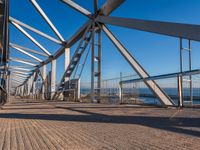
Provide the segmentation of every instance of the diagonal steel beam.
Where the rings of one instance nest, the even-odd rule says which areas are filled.
[[[104,15],[107,16],[111,13],[117,8],[124,2],[126,1],[124,0],[107,0],[102,7],[100,11],[100,15]]]
[[[77,42],[83,35],[86,29],[91,22],[89,19],[88,21],[81,26],[69,39],[66,43],[67,44],[63,46],[57,51],[56,52],[53,56],[54,59],[55,57],[55,59],[62,55],[65,51],[65,48],[69,48]],[[51,59],[46,59],[48,60],[45,60],[43,64],[40,65],[41,68],[43,65],[48,63],[51,62]]]
[[[23,83],[24,79],[16,78],[17,77],[14,78],[10,77],[10,79],[16,80],[21,82],[22,81]]]
[[[114,17],[98,16],[96,20],[102,23],[129,28],[155,33],[160,34],[176,37],[180,37],[197,41],[200,41],[200,25],[185,24],[177,23],[166,22],[156,21],[145,20],[126,18]]]
[[[93,14],[92,13],[79,5],[71,0],[60,0],[72,8],[76,10],[86,16],[89,17]]]
[[[116,47],[119,51],[121,53],[131,66],[138,74],[141,78],[146,78],[150,76],[148,74],[142,67],[129,52],[109,30],[105,25],[102,25],[102,28],[105,33],[112,42]],[[150,89],[160,100],[161,103],[166,106],[172,106],[173,104],[172,100],[170,98],[153,80],[147,80],[149,81],[143,80],[144,82]]]
[[[21,83],[24,81],[19,81],[15,79],[11,79],[13,83],[14,82]]]
[[[13,58],[17,60],[20,60],[33,63],[38,63],[38,61],[30,59],[20,58],[18,58],[10,57]]]
[[[89,20],[87,21],[73,34],[66,43],[65,45],[64,45],[58,50],[56,52],[52,57],[52,58],[47,58],[44,62],[39,64],[38,68],[42,67],[42,66],[47,64],[51,62],[52,59],[53,58],[56,59],[60,56],[65,52],[65,48],[71,47],[73,45],[81,38],[89,24],[91,24],[91,21]],[[35,68],[35,70],[36,72],[37,68]]]
[[[56,92],[53,96],[53,100],[55,98],[57,94],[61,94],[57,92],[59,91],[59,89],[64,81],[65,81],[65,78],[69,70],[71,72],[70,75],[71,77],[71,75],[74,70],[75,69],[70,70],[72,69],[70,69],[72,65],[75,66],[73,65],[77,65],[80,60],[81,57],[87,46],[89,43],[89,41],[85,41],[84,43],[84,41],[86,37],[87,33],[89,30],[91,26],[91,25],[92,24],[88,25],[87,29],[85,30],[84,34],[81,39],[75,51],[73,56],[70,61],[70,63],[64,73],[59,84],[58,84]],[[73,64],[73,62],[76,57],[77,60],[76,59],[77,63],[75,64]],[[75,54],[79,54],[80,56],[80,58],[77,59],[76,56],[78,56]],[[88,40],[92,39],[91,38],[91,33],[90,35]],[[80,47],[81,49],[81,52],[79,52],[79,51]],[[81,47],[82,45],[83,43],[83,45],[82,49]],[[72,67],[74,68],[76,67]]]
[[[32,72],[27,72],[14,70],[9,70],[13,73],[17,73],[27,75],[28,75]]]
[[[10,65],[9,67],[14,67],[19,68],[17,67],[21,68],[25,68],[23,69],[27,68],[31,69],[31,70],[35,68],[34,66],[24,65],[11,65],[13,66]]]
[[[24,68],[22,68],[14,66],[10,66],[8,67],[14,69],[19,70],[30,71],[34,71],[33,70]]]
[[[87,27],[91,22],[89,19],[88,21],[81,26],[75,33],[67,42],[67,44],[63,47],[62,47],[55,53],[53,57],[56,58],[57,58],[64,53],[66,47],[70,47],[80,39],[84,33],[84,31],[85,31]],[[107,15],[108,15],[118,7],[125,1],[123,0],[107,0],[107,1],[103,6],[101,9],[101,13]],[[50,59],[46,59],[48,60],[45,60],[43,64],[46,64],[50,62]],[[106,8],[109,7],[110,4],[110,8]],[[40,67],[42,66],[41,64]]]
[[[64,39],[54,25],[50,20],[42,9],[36,1],[37,0],[30,0],[30,1],[39,13],[47,23],[53,31],[62,42],[64,42]]]
[[[21,79],[26,80],[26,77],[23,77],[11,74],[13,75],[9,76],[12,78],[16,78],[19,79],[17,78]]]
[[[11,80],[12,84],[13,82],[15,87],[16,86],[22,83],[22,82],[14,80]]]
[[[10,61],[13,61],[25,64],[32,66],[36,66],[38,65],[28,62],[26,62],[26,61],[15,58],[9,58]]]
[[[97,14],[98,12],[98,0],[94,0],[94,14]]]
[[[19,25],[14,22],[11,21],[12,24],[21,32],[28,38],[36,45],[45,53],[49,56],[51,56],[51,54],[38,42],[29,34]]]
[[[53,58],[56,59],[60,56],[65,52],[65,48],[71,47],[73,45],[81,38],[84,33],[84,31],[85,31],[87,27],[91,22],[89,19],[88,21],[79,28],[74,34],[66,43],[66,45],[64,45],[58,50],[56,52],[52,57],[52,58],[47,58],[44,62],[40,63],[38,67],[40,68],[41,67],[44,65],[45,65],[51,62],[52,59]],[[35,71],[37,69],[36,67]]]
[[[23,73],[28,75],[32,73],[32,70],[28,71],[24,70],[19,70],[11,68],[8,70],[12,72],[10,73],[14,72],[19,73]]]
[[[18,79],[24,81],[27,79],[25,78],[23,78],[15,76],[11,76],[10,78]]]
[[[15,72],[15,70],[25,72],[33,72],[33,70],[29,69],[19,68],[9,67],[10,70],[14,70]]]
[[[42,62],[42,60],[31,54],[25,51],[18,47],[16,47],[12,45],[9,46],[24,54],[40,62]]]
[[[47,34],[40,31],[39,30],[32,27],[16,19],[12,17],[9,17],[9,20],[16,23],[17,24],[21,26],[30,30],[31,31],[32,31],[41,36],[58,44],[62,44],[62,42],[48,35]]]
[[[19,74],[20,73],[16,73],[13,75],[25,78],[29,77],[27,75]]]
[[[29,48],[23,47],[19,45],[12,43],[10,43],[10,45],[14,46],[26,51],[39,55],[47,57],[48,55],[44,53],[39,52],[35,50],[33,50]]]

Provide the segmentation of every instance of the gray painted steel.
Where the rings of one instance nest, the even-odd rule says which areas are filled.
[[[176,37],[180,37],[192,40],[200,41],[200,25],[185,24],[177,23],[166,22],[156,21],[151,21],[145,20],[124,18],[116,17],[98,16],[96,20],[102,23],[110,24],[112,25],[130,28],[134,29],[139,30],[156,33],[171,36]]]
[[[65,3],[72,8],[85,15],[89,17],[92,15],[91,12],[90,12],[76,3],[74,1],[70,0],[60,0]]]
[[[102,29],[117,48],[119,51],[124,57],[132,67],[138,74],[141,78],[145,78],[149,77],[149,76],[145,70],[142,67],[128,51],[116,38],[108,29],[105,25],[102,25]],[[144,79],[144,82],[152,91],[159,99],[161,103],[167,106],[172,106],[173,104],[172,100],[166,94],[153,80],[148,80],[148,81]]]
[[[36,1],[37,0],[30,0],[30,1],[39,13],[47,23],[53,31],[62,42],[64,42],[64,39],[61,35],[57,29],[47,16],[43,10],[41,8]]]

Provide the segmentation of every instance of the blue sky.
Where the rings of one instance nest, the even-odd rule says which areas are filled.
[[[107,25],[114,34],[124,45],[145,69],[150,75],[155,75],[175,72],[179,71],[179,39],[171,37],[125,28]],[[199,10],[200,6],[200,0],[156,0],[152,1],[148,0],[127,0],[122,5],[111,14],[111,16],[117,16],[131,18],[154,20],[183,23],[196,24],[200,24]],[[37,0],[37,1],[66,40],[87,20],[87,18],[69,7],[58,0]],[[107,78],[118,77],[121,72],[126,75],[135,73],[118,51],[103,33],[102,50],[102,77],[103,79]],[[11,16],[44,32],[56,38],[54,34],[48,26],[28,0],[10,0],[11,5],[10,8],[10,16]],[[10,28],[10,32],[11,42],[40,51],[34,44],[11,25]],[[41,37],[27,30],[31,35],[53,54],[58,50],[60,46]],[[193,60],[192,65],[192,69],[198,69],[200,65],[200,62],[198,58],[200,55],[200,43],[192,41],[192,54]],[[58,82],[64,71],[64,58],[62,55],[57,61],[57,78]],[[90,55],[89,57],[82,76],[82,81],[90,81]],[[93,11],[93,0],[74,0],[79,4],[88,10]],[[12,49],[11,50],[11,57],[19,57],[19,53]],[[184,68],[187,69],[187,52],[184,52]],[[77,45],[76,43],[71,49],[71,54],[72,54]],[[100,7],[106,0],[99,0]],[[187,46],[187,41],[183,41],[186,48]],[[48,71],[50,68],[50,63],[48,66]],[[28,58],[30,57],[23,56],[23,58]]]

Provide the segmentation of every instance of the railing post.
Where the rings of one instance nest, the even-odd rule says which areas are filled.
[[[182,76],[180,73],[177,78],[178,78],[178,98],[179,96],[178,105],[179,107],[183,107],[183,95],[182,82]]]
[[[192,54],[191,42],[189,39],[189,71],[193,70],[192,69],[192,55],[191,52]],[[190,85],[190,102],[192,106],[193,104],[193,97],[192,84],[192,75],[189,75]]]
[[[119,97],[120,103],[121,105],[123,100],[122,93],[122,83],[120,81],[119,86]]]
[[[120,76],[119,89],[119,99],[121,104],[123,100],[123,94],[122,96],[123,91],[122,86],[122,72],[120,72]]]
[[[35,99],[36,98],[35,85],[36,83],[33,79],[33,81],[32,88],[33,86],[32,93],[32,98]]]
[[[42,99],[45,99],[45,88],[46,74],[46,65],[44,65],[42,69],[42,74],[43,80],[44,84],[43,82],[42,93]]]
[[[52,60],[51,71],[51,101],[55,93],[56,85],[56,59],[54,59]]]

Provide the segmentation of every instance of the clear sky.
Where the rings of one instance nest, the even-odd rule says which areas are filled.
[[[108,25],[109,28],[139,62],[150,75],[157,75],[167,73],[171,73],[179,71],[179,39],[171,37],[129,29]],[[199,11],[200,5],[200,0],[152,0],[154,1],[146,0],[126,0],[122,5],[111,14],[111,16],[117,16],[131,18],[154,20],[173,22],[195,24],[200,24],[200,15]],[[75,32],[87,19],[86,17],[66,5],[59,0],[36,0],[66,40],[70,38]],[[103,33],[102,50],[102,73],[103,79],[107,78],[118,77],[121,71],[124,74],[136,74],[105,35]],[[10,16],[11,16],[44,32],[56,38],[54,34],[42,18],[28,0],[10,0]],[[11,42],[40,51],[34,44],[11,25],[10,26],[10,34]],[[27,30],[32,36],[36,39],[47,49],[53,54],[58,50],[60,46],[37,35]],[[192,54],[193,60],[192,65],[192,69],[196,69],[200,68],[200,63],[199,59],[200,53],[200,43],[196,42],[192,42]],[[64,71],[64,58],[62,55],[57,62],[57,79],[58,82]],[[89,55],[82,77],[82,81],[90,81],[90,57]],[[91,11],[93,11],[93,0],[75,0],[78,4]],[[187,69],[188,61],[188,57],[187,52],[184,52],[184,68]],[[19,57],[20,53],[12,49],[11,50],[11,57]],[[71,49],[71,54],[72,54],[77,45],[74,45]],[[106,0],[99,0],[100,7]],[[184,41],[184,46],[187,47],[187,41]],[[31,59],[25,56],[22,57]],[[50,67],[48,64],[48,71]]]

